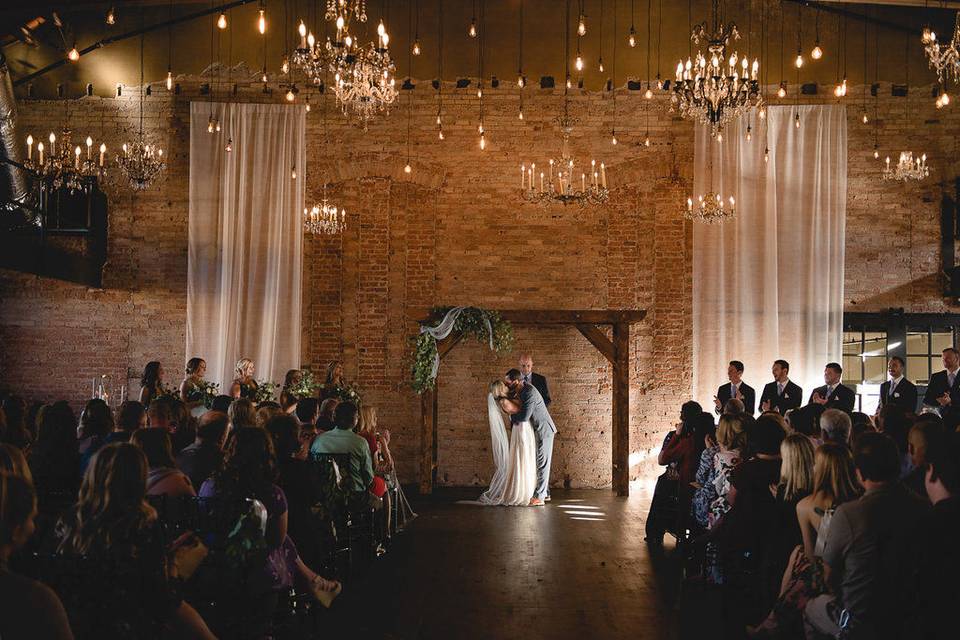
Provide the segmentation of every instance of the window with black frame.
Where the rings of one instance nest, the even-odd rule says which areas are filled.
[[[886,330],[868,330],[863,327],[857,328],[848,327],[843,336],[843,383],[857,391],[855,410],[871,414],[875,411],[879,403],[880,386],[885,379],[889,347],[896,347],[889,343]]]
[[[907,332],[906,356],[907,366],[907,378],[919,385],[926,385],[929,381],[931,374],[943,369],[942,360],[942,350],[955,345],[955,327],[927,327],[909,326]]]

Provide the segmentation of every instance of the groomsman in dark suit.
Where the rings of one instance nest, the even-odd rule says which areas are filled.
[[[902,407],[907,413],[915,413],[917,409],[918,390],[916,386],[910,381],[904,377],[905,363],[899,356],[893,356],[889,359],[888,368],[889,380],[882,383],[880,391],[880,408],[890,404]]]
[[[732,398],[736,398],[742,401],[745,407],[744,412],[752,416],[755,412],[755,390],[741,380],[744,370],[744,366],[742,362],[735,360],[729,363],[727,372],[729,383],[720,386],[714,399],[715,403],[715,412],[720,415],[727,401]]]
[[[951,347],[942,351],[943,371],[932,374],[923,400],[924,405],[938,408],[946,426],[949,432],[955,430],[960,421],[960,353],[955,348]]]
[[[546,378],[539,374],[533,372],[533,362],[532,357],[528,354],[521,354],[519,361],[519,368],[523,377],[524,383],[533,385],[540,393],[543,398],[545,405],[549,407],[551,403],[551,398]]]
[[[781,359],[777,359],[772,366],[772,374],[775,380],[765,385],[760,400],[760,411],[767,411],[771,410],[779,412],[783,416],[789,409],[798,408],[802,401],[802,388],[789,380],[789,363]]]
[[[849,414],[853,412],[856,396],[855,391],[841,383],[842,367],[837,363],[831,362],[826,365],[824,372],[825,385],[817,388],[813,392],[809,400],[810,404],[820,404],[826,409],[838,409]]]

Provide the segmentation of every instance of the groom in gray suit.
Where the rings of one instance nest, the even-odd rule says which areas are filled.
[[[549,478],[552,456],[553,440],[557,429],[539,391],[531,384],[524,384],[522,373],[517,369],[510,369],[505,376],[505,383],[522,404],[519,412],[511,416],[511,425],[529,421],[535,435],[537,447],[537,482],[534,494],[530,501],[530,506],[543,506],[549,490]]]

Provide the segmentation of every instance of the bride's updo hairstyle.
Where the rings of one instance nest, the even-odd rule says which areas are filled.
[[[509,390],[506,384],[501,380],[494,380],[489,386],[489,391],[497,401],[507,398],[509,393]]]

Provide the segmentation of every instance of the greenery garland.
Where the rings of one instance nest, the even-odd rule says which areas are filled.
[[[473,307],[466,307],[460,313],[455,323],[451,335],[459,335],[465,338],[472,338],[481,343],[490,344],[492,338],[493,351],[498,352],[512,350],[513,342],[513,333],[511,323],[501,318],[497,311]],[[425,331],[412,338],[414,350],[412,368],[412,385],[416,393],[420,394],[435,387],[433,368],[437,351],[437,340]],[[446,306],[432,308],[430,319],[423,323],[435,327],[454,307]],[[488,336],[488,321],[494,335]]]

